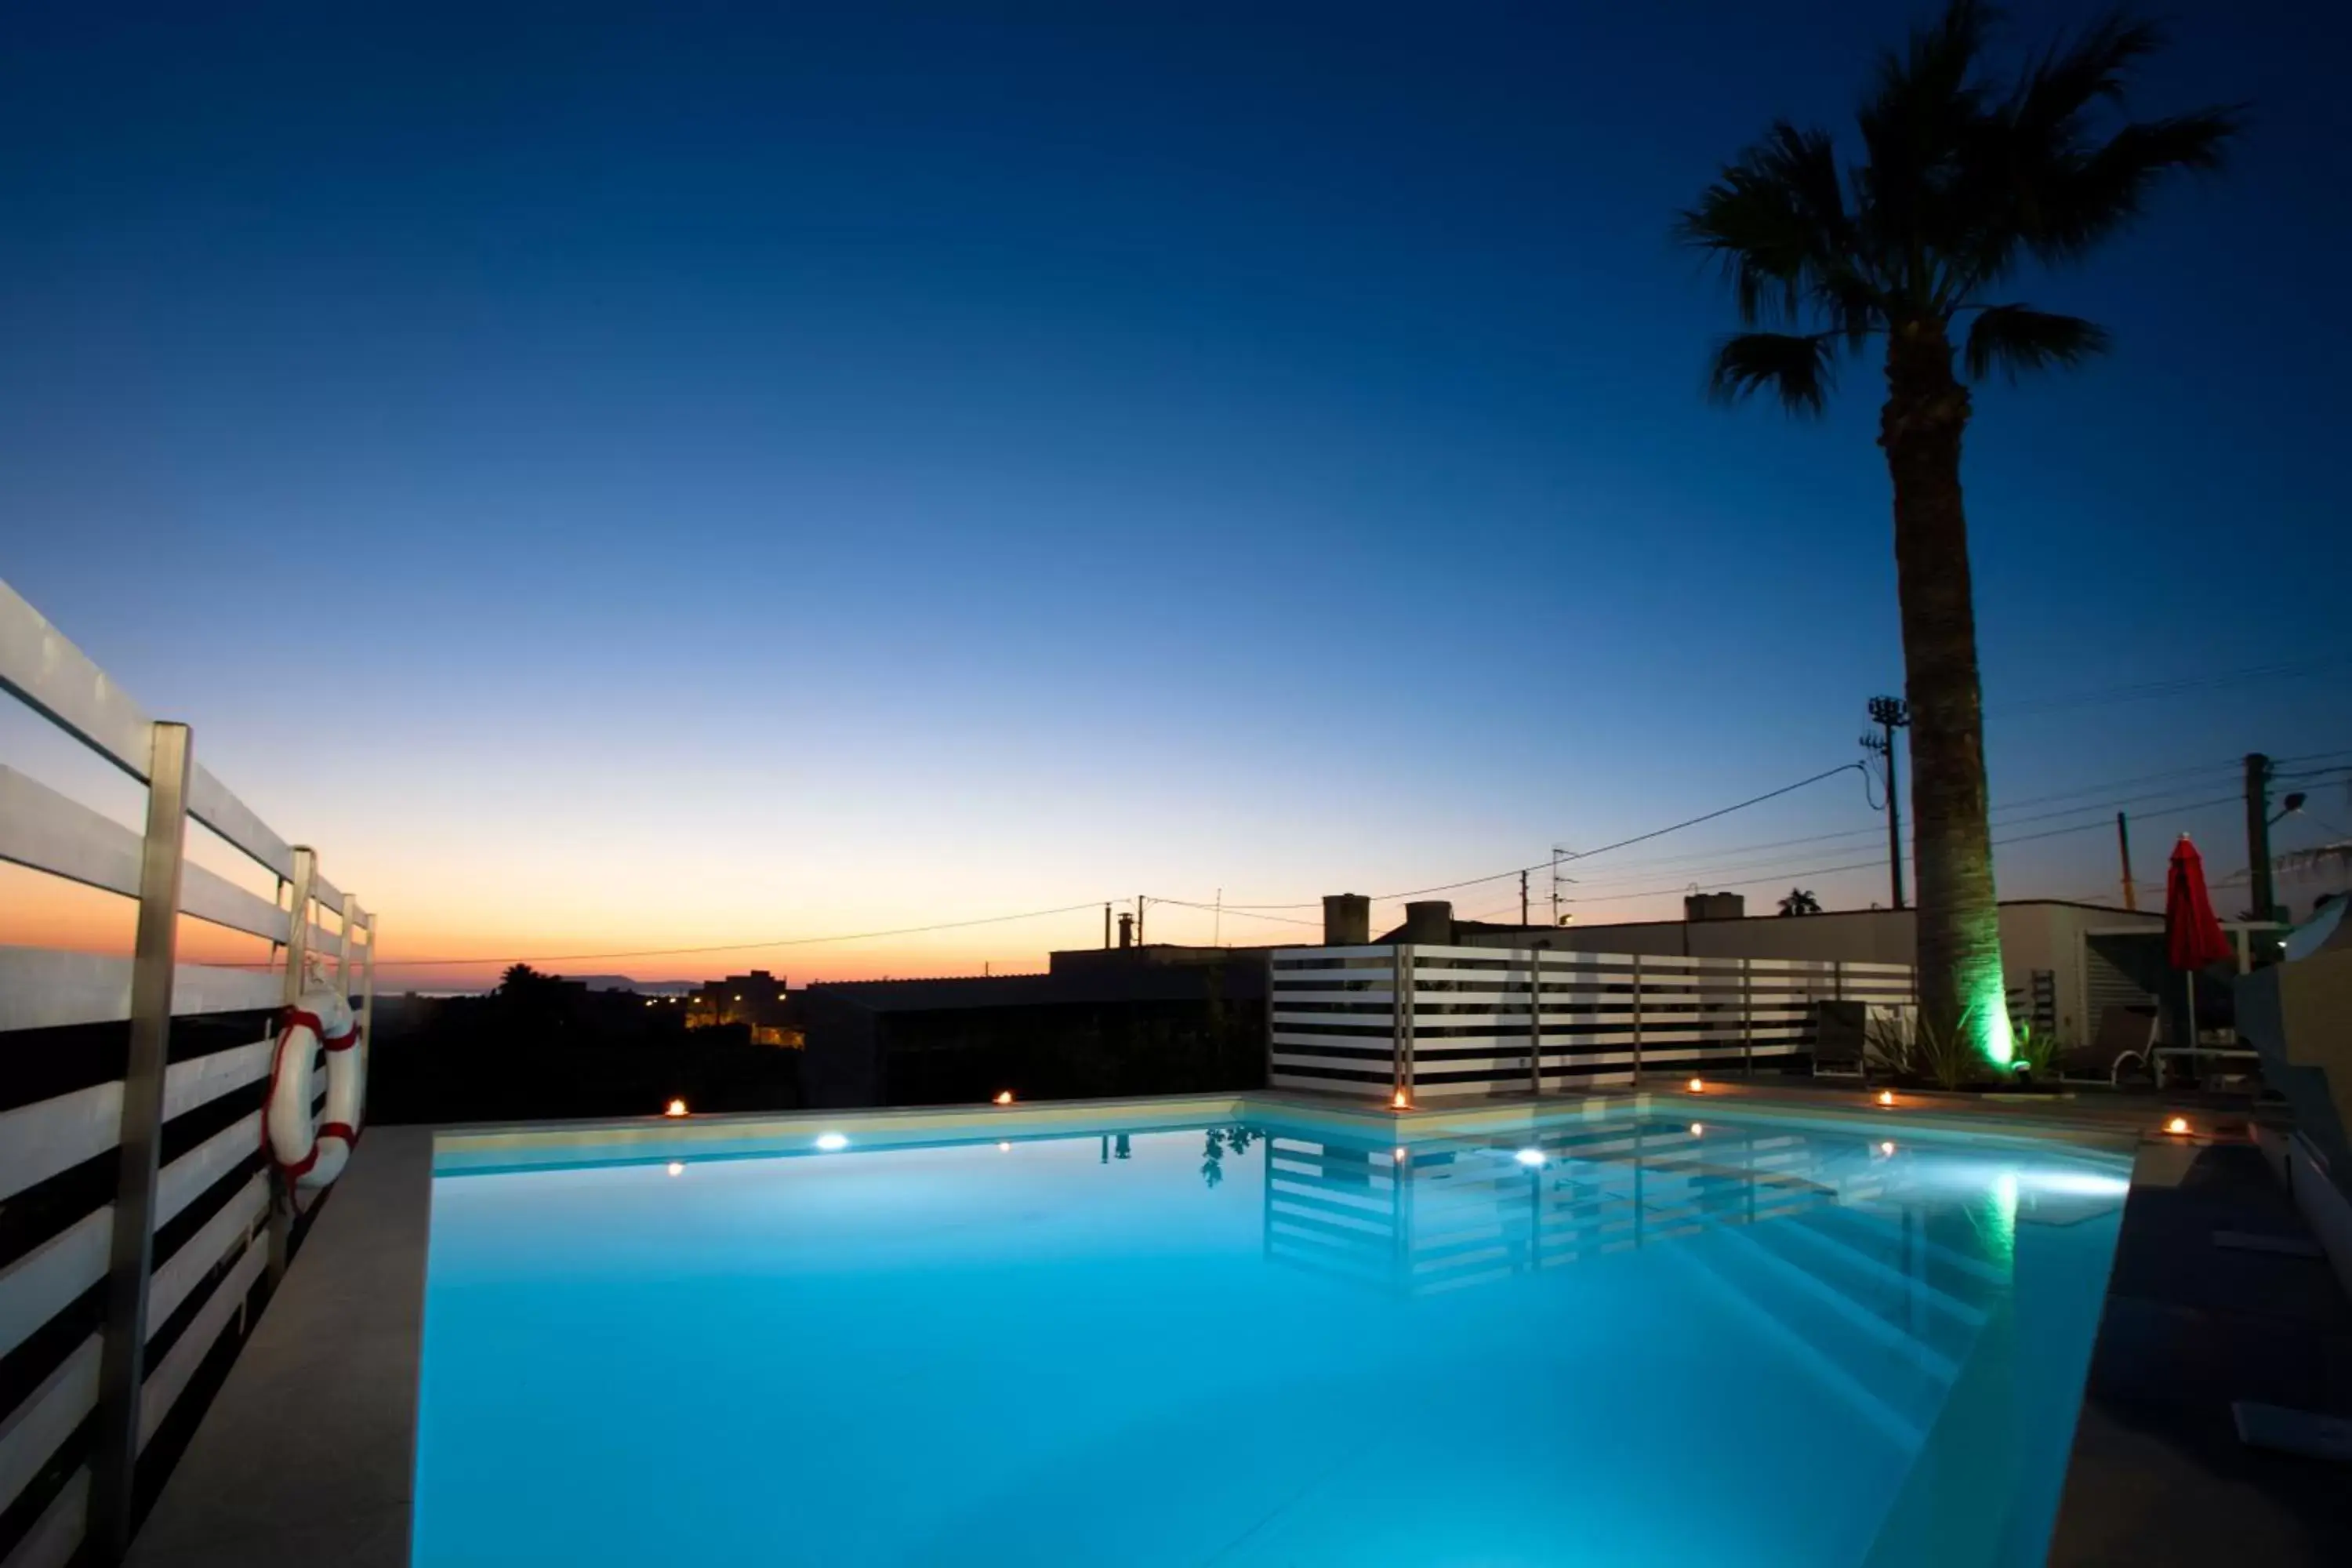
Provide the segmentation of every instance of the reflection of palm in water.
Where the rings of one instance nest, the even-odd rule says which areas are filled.
[[[1257,1134],[1249,1128],[1235,1126],[1223,1129],[1211,1129],[1206,1131],[1202,1173],[1206,1186],[1213,1190],[1223,1179],[1222,1160],[1228,1149],[1236,1155],[1245,1154]]]

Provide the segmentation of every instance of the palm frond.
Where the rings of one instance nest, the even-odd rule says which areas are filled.
[[[1987,307],[1975,318],[1965,342],[1964,363],[1969,378],[1980,381],[1997,368],[2013,384],[2021,374],[2055,368],[2073,368],[2106,350],[2111,339],[2105,329],[2083,318],[2038,310],[2023,304]]]
[[[1956,303],[1968,289],[2000,280],[2013,269],[2021,254],[2032,248],[2046,207],[2056,211],[2077,204],[2065,195],[2099,146],[2088,121],[2095,107],[2123,101],[2131,68],[2159,47],[2163,37],[2154,26],[2130,21],[2119,13],[2105,17],[2070,43],[2054,44],[2016,80],[2005,101],[1989,107],[1970,129],[1939,210],[1938,247],[1952,257],[1945,303]]]
[[[1952,0],[1938,22],[1914,30],[1906,52],[1882,56],[1874,89],[1857,113],[1866,156],[1857,178],[1862,248],[1890,292],[1910,310],[1929,310],[1939,281],[1946,242],[1943,194],[1965,165],[1964,152],[1987,114],[1988,96],[1979,70],[1993,13],[1974,0]]]
[[[1751,332],[1733,335],[1717,344],[1707,381],[1710,399],[1726,404],[1740,402],[1759,390],[1771,390],[1791,415],[1820,416],[1836,379],[1834,348],[1839,333],[1790,334],[1775,332]]]
[[[1681,242],[1716,256],[1733,289],[1740,318],[1746,324],[1796,322],[1809,300],[1842,323],[1856,313],[1868,316],[1874,292],[1855,267],[1854,231],[1832,142],[1825,132],[1801,129],[1783,120],[1722,172],[1696,205],[1682,214],[1675,231]]]
[[[2157,52],[2166,40],[2160,27],[2115,13],[2098,22],[2067,47],[2053,47],[2017,83],[2008,106],[2009,117],[2021,125],[2053,128],[2068,124],[2098,102],[2120,103],[2125,98],[2127,74],[2137,62]]]
[[[1997,12],[1976,0],[1950,0],[1941,16],[1932,24],[1914,28],[1904,54],[1886,51],[1879,59],[1876,97],[1872,107],[1898,107],[1948,100],[1962,93],[1969,83]]]
[[[2045,266],[2073,262],[2137,219],[2157,184],[2178,172],[2209,172],[2221,167],[2231,142],[2243,130],[2244,115],[2241,107],[2225,106],[2125,125],[2104,143],[2081,153],[2019,162],[2015,231],[2022,246]]]

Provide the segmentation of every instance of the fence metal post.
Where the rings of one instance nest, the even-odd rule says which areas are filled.
[[[1531,1097],[1539,1099],[1543,1092],[1541,1068],[1542,1029],[1540,947],[1531,947],[1527,953],[1528,969],[1529,1068],[1529,1090]]]
[[[1635,953],[1633,958],[1633,1087],[1637,1089],[1643,1070],[1643,1012],[1644,1001],[1641,954]]]
[[[310,913],[317,871],[317,855],[309,846],[292,846],[294,874],[290,886],[292,893],[282,991],[283,1004],[289,1007],[298,1005],[305,978],[304,971],[309,956]]]
[[[1392,946],[1391,1001],[1394,1093],[1411,1103],[1413,1098],[1413,949],[1410,944],[1399,943]]]
[[[372,1078],[373,1032],[373,1009],[375,988],[375,966],[378,929],[377,917],[371,913],[364,920],[367,941],[362,963],[362,996],[356,1011],[360,1030],[359,1052],[362,1099],[361,1109],[363,1119],[366,1111],[364,1097],[366,1085]]]
[[[1811,1008],[1812,1021],[1811,1043],[1814,1053],[1811,1075],[1818,1079],[1822,1071],[1819,1058],[1822,1035],[1822,1016],[1817,1001]],[[1843,1030],[1843,960],[1832,959],[1832,1003],[1840,1005],[1837,1026]],[[1858,1069],[1860,1079],[1864,1088],[1868,1087],[1868,1051],[1866,1038],[1858,1054]]]
[[[1753,1035],[1752,961],[1747,958],[1739,960],[1743,1050],[1743,1075],[1745,1079],[1753,1079]]]
[[[148,1329],[147,1313],[168,1058],[192,745],[191,731],[184,723],[156,722],[152,728],[148,807],[142,852],[126,1068],[124,1074],[100,1382],[89,1459],[90,1479],[86,1531],[95,1563],[112,1564],[125,1555],[131,1533]]]
[[[317,874],[317,855],[310,846],[294,846],[292,851],[294,875],[282,997],[289,1009],[299,1005],[305,979],[310,924],[310,910]],[[268,1225],[268,1247],[267,1276],[273,1288],[283,1279],[290,1256],[290,1234],[294,1213],[294,1193],[272,1163],[270,1168],[272,1197]]]
[[[1265,1086],[1270,1089],[1273,1085],[1275,1047],[1276,974],[1275,960],[1270,950],[1265,963]],[[372,979],[373,943],[370,952]]]
[[[336,972],[337,988],[348,1004],[351,999],[351,974],[353,949],[353,925],[358,914],[357,900],[352,894],[345,893],[341,910],[341,931],[339,942]]]
[[[1422,1045],[1418,1036],[1421,1026],[1413,1013],[1421,994],[1421,956],[1415,947],[1404,946],[1404,1089],[1418,1105],[1421,1100],[1421,1065],[1416,1058],[1416,1048]]]

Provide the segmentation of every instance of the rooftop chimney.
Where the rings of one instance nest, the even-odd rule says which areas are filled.
[[[1412,901],[1406,905],[1403,941],[1412,944],[1451,945],[1454,936],[1453,909],[1450,900]]]
[[[1324,944],[1328,946],[1360,946],[1370,943],[1370,898],[1353,893],[1324,896]]]

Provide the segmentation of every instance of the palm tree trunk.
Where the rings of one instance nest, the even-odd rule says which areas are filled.
[[[1939,320],[1897,322],[1890,337],[1881,437],[1893,482],[1895,545],[1913,766],[1911,788],[1916,868],[1917,969],[1923,1022],[1929,1028],[1959,1029],[1982,1058],[2005,1066],[2011,1053],[1990,850],[1979,685],[1966,523],[1959,471],[1962,436],[1970,412],[1969,394],[1952,374],[1952,348]]]

